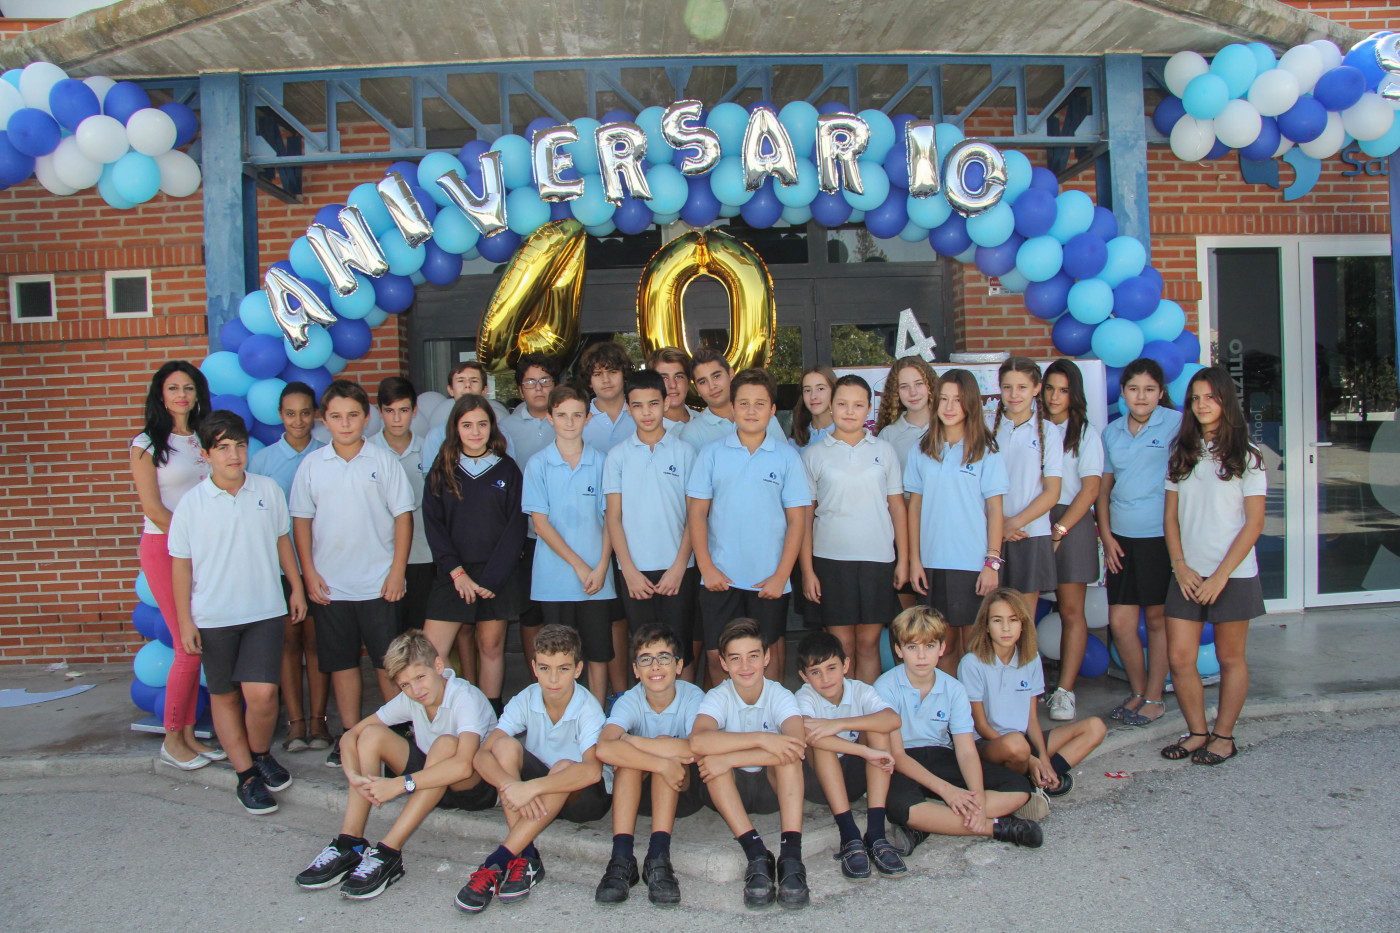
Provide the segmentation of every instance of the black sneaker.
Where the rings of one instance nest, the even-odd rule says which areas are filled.
[[[311,890],[323,889],[337,884],[352,870],[359,864],[364,846],[344,847],[337,837],[318,854],[306,869],[296,876],[296,884],[304,889]]]
[[[467,882],[459,891],[454,900],[455,905],[462,911],[470,913],[480,912],[487,907],[498,888],[504,872],[497,868],[482,865],[472,873]]]
[[[775,878],[775,860],[771,852],[766,851],[762,856],[749,860],[745,873],[744,902],[746,907],[755,909],[770,906],[776,898]]]
[[[871,862],[865,846],[859,839],[852,839],[841,846],[834,857],[840,861],[842,874],[848,879],[857,881],[871,879]]]
[[[497,894],[502,901],[513,901],[527,898],[532,888],[544,879],[545,873],[541,858],[520,856],[510,861],[506,867],[504,878],[498,885]]]
[[[338,769],[342,767],[341,753],[339,741],[339,736],[332,739],[331,749],[325,761],[327,767]]]
[[[888,840],[896,853],[903,857],[908,857],[927,838],[928,833],[891,821],[888,825],[887,834]]]
[[[1074,780],[1072,772],[1065,772],[1059,776],[1060,780],[1056,786],[1049,788],[1045,788],[1046,794],[1052,798],[1058,798],[1067,795],[1074,788]]]
[[[1039,848],[1043,842],[1043,836],[1041,828],[1037,822],[1012,815],[996,818],[993,829],[993,838],[998,841],[1009,842],[1020,847]]]
[[[649,900],[653,905],[666,907],[677,906],[680,902],[680,891],[677,879],[668,856],[662,855],[645,859],[642,870],[642,879],[647,883]]]
[[[259,773],[255,773],[236,787],[236,797],[248,813],[256,815],[268,814],[277,811],[279,807],[276,801],[267,788],[262,777]]]
[[[269,791],[278,792],[290,787],[293,781],[292,776],[270,753],[262,757],[254,759],[254,764]]]
[[[777,899],[780,906],[790,909],[802,908],[808,905],[810,898],[809,888],[807,883],[805,866],[801,858],[789,857],[778,860],[777,864],[778,886]],[[867,862],[866,868],[868,877],[869,866]]]
[[[886,838],[882,837],[876,840],[864,842],[871,862],[876,870],[885,877],[901,877],[907,874],[907,867],[900,855]]]
[[[341,885],[340,894],[345,897],[355,899],[370,899],[380,894],[405,874],[401,853],[382,850],[376,847],[370,847],[365,850],[359,863]]]
[[[620,857],[615,855],[610,858],[603,876],[595,889],[595,902],[602,904],[619,904],[627,900],[632,886],[636,885],[640,879],[637,862],[633,856]]]

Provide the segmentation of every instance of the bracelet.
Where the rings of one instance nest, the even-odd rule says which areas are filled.
[[[1185,557],[1175,559],[1171,562],[1173,566],[1179,562],[1185,562]]]
[[[1068,533],[1068,529],[1063,525],[1059,523],[1052,524],[1052,530],[1057,533],[1062,537]]]
[[[984,561],[984,568],[989,568],[999,572],[1004,562],[998,558],[989,556]]]
[[[465,570],[459,568],[451,573],[450,574],[450,579],[454,581],[460,577],[467,575]]]
[[[998,549],[993,549],[989,548],[986,553],[986,557],[998,557],[1001,555],[1001,551]]]

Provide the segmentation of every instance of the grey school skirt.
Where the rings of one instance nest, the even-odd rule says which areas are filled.
[[[1004,566],[1001,575],[1001,585],[1025,593],[1047,592],[1055,590],[1057,583],[1056,559],[1050,535],[1043,535],[1005,543],[1003,547]]]
[[[1061,539],[1055,553],[1058,584],[1082,583],[1087,584],[1096,583],[1100,576],[1099,548],[1096,527],[1090,516],[1086,515],[1071,528]],[[1058,523],[1068,509],[1067,505],[1056,504],[1050,512],[1052,524]]]
[[[1173,575],[1166,598],[1164,610],[1167,617],[1212,624],[1245,621],[1264,615],[1265,609],[1259,577],[1255,576],[1247,578],[1230,578],[1213,604],[1205,605],[1186,599]]]

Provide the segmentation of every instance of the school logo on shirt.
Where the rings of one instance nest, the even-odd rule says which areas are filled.
[[[372,470],[369,476],[370,481],[374,482],[378,482],[378,478],[377,471]]]
[[[263,499],[258,499],[256,505],[259,510],[265,510],[266,506]]]
[[[973,476],[977,475],[977,463],[972,463],[970,464],[963,464],[959,469],[959,473],[966,475]]]
[[[934,718],[941,721],[947,720],[948,714],[946,710],[940,709],[935,711]]]
[[[1019,689],[1024,690],[1029,689],[1030,685],[1027,680],[1021,680],[1019,683]]]
[[[498,479],[494,484],[496,488],[504,490],[507,487],[503,479]]]
[[[1038,450],[1040,447],[1040,443],[1039,438],[1032,438],[1029,445],[1031,450]]]
[[[583,495],[592,496],[596,496],[595,487],[590,484],[586,488]]]
[[[678,471],[676,466],[673,464],[669,465],[666,471],[667,475],[678,477]]]
[[[764,480],[772,484],[777,484],[780,482],[776,472],[770,472]]]
[[[1161,439],[1156,437],[1150,439],[1148,446],[1150,448],[1155,448],[1159,449],[1165,446]]]

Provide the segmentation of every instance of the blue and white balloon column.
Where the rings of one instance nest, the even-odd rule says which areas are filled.
[[[165,688],[174,653],[171,634],[143,573],[135,579],[135,590],[138,600],[132,612],[132,623],[137,632],[148,641],[137,653],[133,661],[134,679],[129,690],[133,704],[159,721],[164,721]],[[209,697],[201,672],[201,685],[198,692],[196,719],[201,718],[208,707]]]

